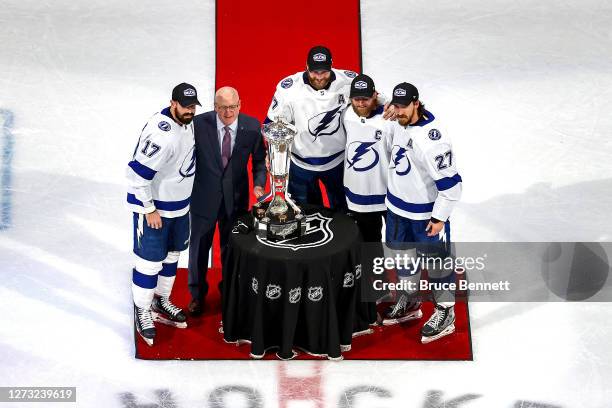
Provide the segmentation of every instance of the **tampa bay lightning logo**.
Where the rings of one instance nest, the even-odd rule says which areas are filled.
[[[339,106],[329,111],[323,112],[309,119],[308,125],[310,134],[315,137],[315,141],[319,136],[331,135],[335,134],[340,127],[341,123],[340,119],[342,111],[342,106]]]
[[[281,87],[285,89],[286,89],[290,88],[293,84],[293,80],[291,78],[287,78],[281,82]]]
[[[185,178],[193,177],[195,173],[196,165],[195,146],[190,150],[185,157],[179,170],[180,175]]]
[[[441,138],[441,134],[439,130],[435,129],[431,129],[428,133],[428,137],[432,140],[438,140]]]
[[[347,149],[347,158],[348,168],[358,172],[365,172],[375,167],[379,161],[379,154],[376,149],[371,147],[377,142],[351,142]]]
[[[167,132],[171,130],[171,126],[168,122],[164,121],[160,121],[158,125],[159,129],[160,129],[163,131]]]
[[[411,164],[406,153],[407,151],[405,148],[397,145],[394,145],[392,149],[392,155],[391,153],[392,163],[389,169],[394,169],[398,176],[402,176],[406,175],[410,172],[411,168]]]

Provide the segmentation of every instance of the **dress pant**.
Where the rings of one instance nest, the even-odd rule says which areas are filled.
[[[228,216],[225,210],[225,206],[222,200],[216,219],[199,216],[193,213],[191,215],[191,234],[189,252],[189,263],[188,286],[193,300],[198,300],[203,304],[209,289],[209,286],[206,278],[208,270],[209,254],[213,241],[216,223],[218,222],[219,226],[222,267],[224,267],[229,235],[236,218],[235,215]]]

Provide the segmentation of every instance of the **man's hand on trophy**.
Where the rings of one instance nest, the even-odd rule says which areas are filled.
[[[260,186],[255,186],[253,192],[255,196],[257,199],[264,195],[265,193],[264,187]]]
[[[394,106],[387,103],[384,108],[383,114],[383,118],[389,120],[396,120],[397,118],[397,112]]]

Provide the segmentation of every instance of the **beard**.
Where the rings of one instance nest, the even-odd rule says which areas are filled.
[[[409,123],[409,119],[407,116],[403,115],[402,116],[398,116],[397,119],[398,123],[402,126],[407,126]]]
[[[188,113],[181,115],[177,115],[178,120],[184,125],[188,125],[192,122],[193,118],[194,115],[190,113]]]

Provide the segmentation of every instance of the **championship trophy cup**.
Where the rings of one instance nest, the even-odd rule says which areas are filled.
[[[300,209],[286,192],[289,176],[290,156],[292,143],[297,131],[293,125],[278,120],[263,125],[262,132],[267,143],[271,191],[266,195],[261,197],[253,207],[254,225],[257,234],[260,238],[275,241],[298,237],[303,235],[306,227],[305,218]]]

